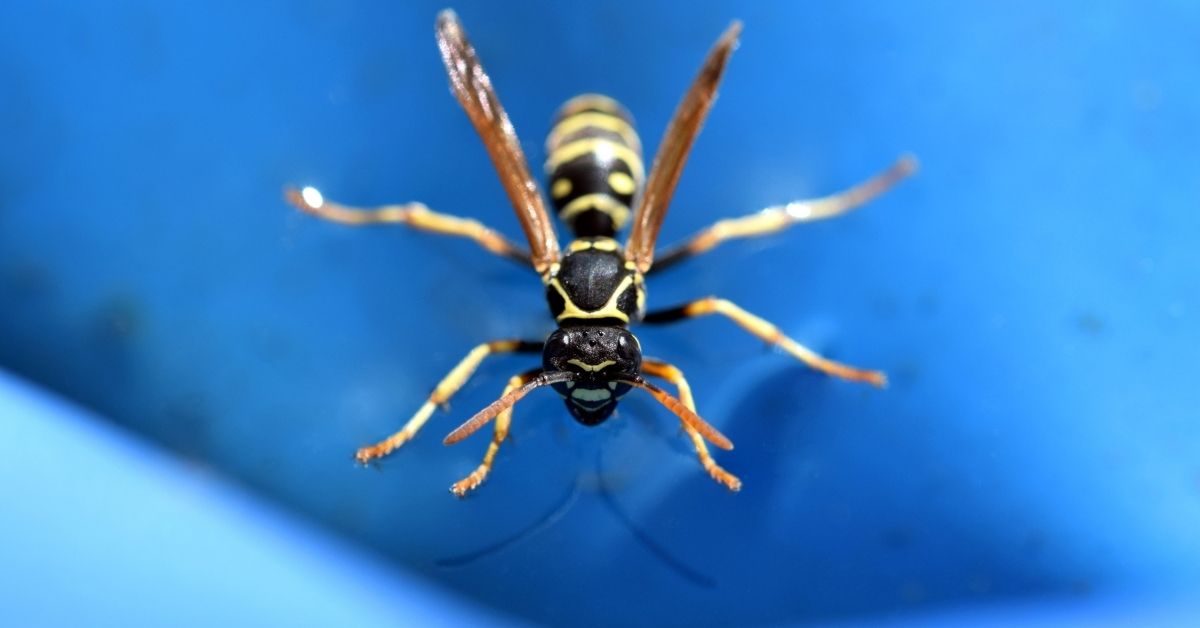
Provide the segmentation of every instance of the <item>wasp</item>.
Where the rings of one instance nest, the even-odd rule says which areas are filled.
[[[356,452],[361,464],[387,456],[412,439],[436,411],[458,391],[487,356],[506,353],[541,353],[541,365],[511,377],[499,398],[444,437],[444,444],[456,444],[494,420],[493,437],[479,466],[449,489],[459,498],[483,484],[510,429],[513,405],[535,389],[550,386],[561,396],[574,419],[587,427],[601,424],[612,415],[620,399],[634,388],[645,391],[677,417],[706,472],[733,492],[742,488],[740,479],[717,464],[707,445],[732,450],[732,441],[698,415],[689,384],[679,367],[644,355],[630,324],[665,324],[713,314],[724,316],[746,331],[814,369],[838,378],[885,386],[883,372],[852,367],[826,358],[788,337],[774,325],[727,300],[711,296],[669,308],[647,312],[645,277],[731,240],[775,233],[798,223],[838,216],[871,200],[915,170],[915,159],[905,155],[883,172],[854,187],[826,197],[791,202],[742,217],[722,220],[656,257],[656,239],[689,152],[716,97],[716,91],[742,29],[735,20],[714,44],[668,125],[648,176],[642,162],[640,141],[630,113],[614,99],[594,94],[577,95],[560,108],[546,142],[550,198],[558,216],[571,231],[574,239],[561,250],[537,182],[532,177],[516,133],[455,12],[446,9],[436,19],[436,38],[452,91],[481,138],[528,241],[528,251],[475,220],[438,213],[419,202],[363,209],[327,201],[315,188],[287,188],[285,198],[305,213],[346,225],[397,224],[428,232],[469,238],[492,253],[515,260],[539,274],[556,328],[545,341],[497,340],[477,345],[443,378],[416,413],[399,431]],[[675,396],[647,380],[647,375],[675,386]],[[624,247],[615,238],[626,225],[632,225]]]

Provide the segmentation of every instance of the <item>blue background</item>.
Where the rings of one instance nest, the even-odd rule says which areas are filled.
[[[679,364],[691,378],[702,413],[738,445],[717,458],[747,485],[735,496],[707,479],[669,416],[647,399],[628,398],[618,419],[591,431],[574,424],[553,394],[523,401],[492,479],[468,501],[453,500],[445,488],[478,464],[487,436],[445,449],[439,437],[497,394],[505,379],[531,362],[511,356],[492,360],[419,438],[374,471],[354,467],[351,452],[400,426],[441,376],[475,343],[505,336],[544,337],[551,328],[536,277],[467,243],[392,229],[348,229],[295,214],[279,198],[284,183],[316,185],[331,198],[362,205],[417,200],[521,236],[483,149],[449,92],[431,33],[437,3],[49,3],[0,7],[0,365],[95,411],[76,420],[28,409],[19,385],[4,422],[77,430],[106,420],[95,454],[77,454],[50,430],[16,428],[4,445],[42,456],[10,458],[0,550],[41,547],[66,534],[87,547],[114,548],[112,538],[139,537],[127,521],[61,507],[84,481],[117,512],[140,511],[188,490],[147,487],[95,459],[136,457],[225,487],[164,519],[166,539],[118,552],[71,552],[73,572],[23,551],[5,582],[16,619],[36,619],[46,587],[72,613],[112,622],[156,617],[143,607],[99,604],[96,579],[133,583],[116,593],[179,609],[216,582],[273,601],[328,594],[342,621],[385,621],[387,608],[276,575],[290,563],[229,551],[237,567],[182,583],[155,577],[163,543],[181,548],[171,564],[205,560],[212,524],[239,498],[281,515],[248,514],[242,544],[297,524],[317,537],[278,533],[294,555],[382,559],[388,567],[333,572],[387,590],[404,609],[441,594],[403,579],[436,583],[505,618],[574,625],[930,621],[1110,616],[1182,619],[1200,580],[1200,406],[1190,352],[1199,345],[1196,158],[1200,8],[1190,3],[1007,3],[667,4],[460,3],[457,7],[537,170],[552,110],[576,92],[602,91],[632,110],[650,152],[710,43],[734,16],[747,27],[662,233],[673,242],[718,219],[847,187],[909,150],[922,158],[922,172],[861,212],[759,241],[733,243],[650,281],[651,308],[712,294],[731,299],[827,355],[891,373],[888,391],[821,378],[718,319],[638,332],[647,353]],[[325,617],[279,603],[264,614],[319,623]],[[20,460],[62,470],[22,477]],[[452,611],[431,602],[427,613],[447,621]]]

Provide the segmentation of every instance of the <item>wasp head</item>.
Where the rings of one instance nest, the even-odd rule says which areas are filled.
[[[641,351],[637,339],[626,328],[603,326],[573,326],[557,329],[545,343],[543,354],[543,367],[546,372],[566,371],[575,374],[571,380],[553,385],[557,392],[564,397],[568,410],[581,424],[596,425],[607,419],[615,409],[617,400],[630,390],[630,386],[622,381],[636,378],[641,372]]]

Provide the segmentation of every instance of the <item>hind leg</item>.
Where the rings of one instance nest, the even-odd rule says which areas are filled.
[[[304,212],[340,224],[355,226],[378,224],[403,224],[422,231],[469,238],[490,252],[519,262],[527,266],[532,265],[529,253],[491,229],[475,220],[434,212],[422,203],[412,203],[384,206],[370,209],[354,208],[325,200],[315,188],[298,189],[286,188],[285,199]]]

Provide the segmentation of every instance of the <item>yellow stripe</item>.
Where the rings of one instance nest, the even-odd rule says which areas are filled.
[[[546,172],[550,173],[563,164],[583,155],[591,153],[614,156],[624,162],[634,174],[634,178],[639,182],[644,180],[644,167],[639,154],[628,147],[606,138],[585,138],[562,145],[549,154],[545,167]]]
[[[619,248],[618,244],[615,239],[606,237],[597,237],[590,239],[576,239],[569,243],[568,248],[568,252],[577,252],[594,248],[601,251],[614,252]]]
[[[613,114],[588,111],[572,115],[559,122],[550,132],[546,141],[547,152],[552,151],[562,138],[587,127],[591,127],[619,134],[628,146],[636,150],[641,151],[640,139],[631,125],[623,119]]]
[[[567,117],[585,109],[595,109],[615,114],[619,114],[622,109],[621,105],[615,100],[607,96],[599,94],[583,94],[572,98],[559,108],[558,116]]]
[[[562,209],[560,216],[563,221],[570,223],[576,215],[590,209],[595,209],[605,213],[610,217],[616,230],[620,230],[630,217],[630,209],[612,196],[602,193],[595,193],[581,196],[573,200]]]
[[[592,244],[592,248],[603,251],[612,252],[616,251],[618,247],[617,241],[611,238],[603,237],[593,240]]]
[[[556,317],[556,323],[568,318],[590,319],[613,318],[629,323],[629,317],[617,307],[617,302],[620,297],[633,281],[633,275],[628,275],[621,281],[606,304],[600,308],[592,312],[583,311],[573,302],[557,278],[551,280],[550,285],[558,291],[564,302],[564,311]]]
[[[548,284],[559,273],[561,266],[559,262],[554,262],[542,276],[543,283]]]

